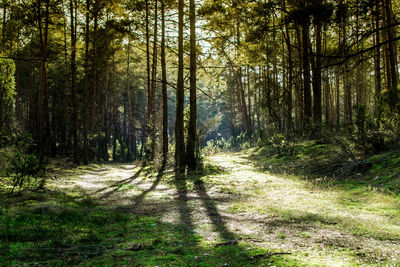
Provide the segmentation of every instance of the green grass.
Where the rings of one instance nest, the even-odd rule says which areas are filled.
[[[296,264],[294,260],[284,256],[274,256],[269,258],[251,259],[251,256],[267,252],[267,249],[262,249],[245,242],[241,242],[234,246],[228,246],[214,247],[214,243],[206,242],[194,231],[187,231],[185,224],[175,224],[164,223],[155,218],[132,214],[116,209],[112,209],[99,205],[89,198],[78,197],[58,192],[48,192],[44,194],[30,193],[22,197],[10,196],[2,193],[2,206],[0,210],[0,266],[22,265],[69,266],[73,265],[102,266],[220,266],[226,264],[233,266],[251,266],[255,264]]]
[[[59,169],[67,182],[81,182],[100,184],[98,195],[90,194],[90,188],[63,187],[62,193],[55,181],[50,190],[39,193],[25,192],[21,195],[8,195],[0,190],[0,266],[16,266],[41,264],[45,266],[209,266],[300,266],[321,266],[340,265],[345,266],[397,264],[400,259],[389,259],[390,243],[396,250],[400,236],[400,197],[389,190],[382,191],[373,186],[368,172],[388,172],[388,168],[395,167],[398,162],[396,156],[377,156],[371,159],[372,168],[361,176],[356,176],[331,181],[318,172],[312,177],[290,173],[286,165],[298,166],[309,161],[317,149],[330,149],[329,145],[305,143],[297,148],[298,154],[280,156],[272,155],[270,150],[266,149],[258,153],[253,150],[236,153],[222,153],[206,158],[205,171],[192,173],[181,177],[167,170],[161,180],[150,168],[128,167],[112,164]],[[228,241],[241,238],[237,245],[215,247],[216,242]],[[110,202],[100,198],[110,190],[117,202]],[[133,202],[122,204],[117,199],[128,197],[140,204]],[[275,252],[291,252],[291,255],[271,255]],[[373,242],[374,252],[368,252],[369,242]],[[381,177],[383,182],[393,182],[392,178]],[[257,259],[252,256],[271,252]],[[139,173],[135,179],[129,178],[130,174]],[[249,240],[259,239],[260,243]],[[139,209],[132,208],[137,204]]]

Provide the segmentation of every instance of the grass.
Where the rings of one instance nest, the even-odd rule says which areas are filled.
[[[154,218],[123,212],[117,209],[110,209],[99,205],[91,199],[76,197],[56,192],[48,192],[44,195],[32,193],[18,199],[2,194],[4,200],[0,212],[0,266],[41,264],[48,266],[69,266],[73,265],[102,266],[171,266],[222,266],[226,264],[233,266],[250,266],[254,264],[283,263],[296,263],[284,257],[273,257],[266,259],[252,260],[250,256],[267,252],[267,249],[262,249],[245,242],[240,242],[238,246],[223,246],[215,248],[213,243],[203,241],[199,235],[194,232],[188,232],[184,225],[177,225],[166,223]]]
[[[400,197],[394,193],[375,189],[363,180],[347,179],[331,182],[315,175],[314,179],[303,179],[303,176],[286,174],[279,168],[286,159],[279,163],[273,158],[267,159],[259,156],[258,161],[254,161],[254,151],[241,154],[232,154],[236,162],[238,157],[243,159],[240,170],[233,170],[229,175],[229,179],[221,179],[224,186],[238,188],[244,176],[248,180],[248,185],[240,186],[242,195],[249,193],[245,198],[238,199],[228,206],[227,210],[237,216],[255,214],[264,216],[269,229],[276,233],[277,239],[286,240],[293,240],[292,236],[296,236],[302,239],[301,244],[311,244],[317,242],[325,242],[332,247],[327,250],[342,252],[341,260],[350,257],[342,264],[347,265],[356,264],[364,252],[359,251],[358,247],[369,247],[368,243],[373,243],[377,251],[385,246],[385,242],[395,242],[398,246],[394,248],[399,250],[400,232],[400,215],[399,211],[400,203]],[[360,263],[364,260],[370,264],[390,264],[379,256],[372,256],[370,252]],[[327,249],[313,249],[310,254],[320,262],[324,262],[321,258]],[[229,155],[217,156],[218,160],[230,162]],[[346,245],[348,252],[341,250],[341,241],[350,240]],[[339,232],[346,236],[343,240],[336,237]],[[301,235],[305,229],[312,229],[307,235]],[[252,163],[247,163],[247,158],[244,154],[250,155]],[[336,236],[328,241],[323,241],[326,236]],[[275,164],[272,168],[265,169],[266,164]],[[253,163],[260,168],[251,167]],[[398,263],[400,259],[396,258],[394,262]],[[373,250],[372,246],[368,250]]]
[[[162,176],[151,172],[151,168],[132,165],[111,164],[61,168],[55,171],[62,176],[51,182],[48,190],[40,193],[26,192],[20,195],[10,195],[0,190],[0,266],[16,266],[41,264],[47,266],[270,266],[328,266],[393,265],[400,264],[400,197],[392,192],[378,190],[370,184],[368,179],[344,179],[331,183],[316,173],[311,180],[301,175],[291,174],[283,165],[296,163],[294,156],[264,158],[268,151],[260,152],[250,150],[239,153],[221,153],[207,158],[204,172],[176,175],[168,169]],[[370,160],[386,166],[378,171],[398,163],[393,156],[383,156]],[[296,159],[304,163],[316,148],[308,149],[305,143],[303,148],[296,148],[304,154]],[[216,246],[219,242],[237,240],[239,244]],[[288,251],[287,255],[273,254]]]
[[[258,167],[272,174],[289,174],[305,178],[319,184],[335,185],[346,189],[365,188],[372,188],[385,193],[391,193],[396,195],[400,195],[400,152],[388,152],[370,156],[365,159],[368,164],[360,164],[342,151],[338,145],[332,144],[323,144],[313,141],[305,141],[294,144],[292,151],[294,152],[278,155],[272,147],[261,148],[257,151],[252,151],[250,159],[256,162]]]

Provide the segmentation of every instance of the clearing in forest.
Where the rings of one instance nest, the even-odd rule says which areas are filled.
[[[0,256],[4,256],[2,264],[17,264],[28,263],[70,265],[77,264],[89,265],[164,266],[250,266],[324,265],[333,266],[400,264],[400,201],[398,197],[380,193],[366,188],[342,188],[308,182],[296,177],[281,175],[277,176],[257,168],[249,154],[251,153],[221,153],[207,157],[204,173],[177,176],[171,171],[154,175],[149,167],[116,164],[92,165],[69,170],[51,184],[53,190],[41,197],[37,195],[26,196],[17,203],[9,199],[4,203],[0,215],[3,220],[0,226],[6,228],[1,237]]]

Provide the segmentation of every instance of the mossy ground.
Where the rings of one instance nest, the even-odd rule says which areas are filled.
[[[18,196],[1,193],[0,214],[0,265],[89,266],[297,266],[322,266],[393,265],[400,264],[400,198],[396,194],[376,190],[367,183],[359,183],[355,180],[347,180],[340,185],[325,182],[322,177],[311,180],[280,171],[274,174],[274,169],[282,170],[288,159],[266,159],[258,152],[252,150],[239,153],[221,153],[210,156],[206,159],[204,172],[185,175],[175,175],[170,169],[162,173],[153,172],[150,167],[118,164],[94,165],[56,170],[58,178],[50,183],[46,191],[37,193],[25,192]],[[237,244],[215,247],[216,243],[237,240]],[[252,256],[267,253],[261,257]],[[282,252],[291,254],[273,254]]]

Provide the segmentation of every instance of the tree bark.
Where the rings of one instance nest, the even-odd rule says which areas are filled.
[[[352,94],[351,87],[349,81],[349,73],[348,64],[346,61],[343,65],[343,80],[344,102],[344,123],[349,125],[352,124]],[[342,39],[341,46],[342,52],[343,54],[346,48],[346,23],[345,19],[341,22],[342,32]]]
[[[375,12],[372,23],[375,27],[374,43],[376,47],[374,55],[374,79],[375,84],[374,107],[374,112],[375,116],[379,117],[380,115],[379,100],[381,94],[382,88],[381,64],[381,48],[379,44],[381,40],[380,31],[379,32],[380,24],[380,0],[375,0]]]
[[[398,103],[398,90],[397,86],[398,82],[397,57],[396,43],[392,41],[395,37],[395,33],[394,26],[392,25],[394,21],[393,17],[392,4],[392,0],[384,0],[384,8],[386,27],[387,27],[386,32],[387,40],[389,41],[387,45],[387,59],[389,68],[387,72],[387,76],[389,96],[389,106],[393,110]]]
[[[149,116],[148,125],[150,141],[150,146],[149,150],[150,154],[148,158],[152,161],[154,159],[155,147],[155,141],[156,143],[155,136],[156,131],[155,120],[155,97],[157,81],[157,56],[158,34],[158,0],[155,0],[154,19],[154,26],[153,47],[152,60],[153,60],[152,64],[151,83],[150,93],[149,98]]]
[[[189,14],[190,26],[190,114],[188,134],[187,147],[187,164],[189,170],[195,170],[197,167],[196,149],[197,143],[197,109],[196,86],[196,29],[195,25],[196,21],[195,2],[194,0],[189,1],[190,16]]]
[[[88,164],[89,160],[88,149],[88,132],[89,128],[88,124],[89,117],[88,119],[89,87],[89,47],[90,37],[89,33],[90,21],[90,12],[89,14],[90,6],[90,0],[86,0],[86,7],[85,30],[85,49],[84,72],[84,77],[83,100],[82,110],[83,120],[83,141],[84,145],[83,150],[83,160],[84,164]]]
[[[286,123],[287,121],[286,130],[286,137],[290,139],[290,134],[292,126],[292,113],[293,105],[292,101],[293,75],[293,63],[292,50],[292,46],[290,38],[290,33],[288,23],[286,23],[285,26],[286,34],[286,38],[285,38],[288,54],[288,82],[287,86],[286,103],[286,109],[287,107],[286,116]]]
[[[49,105],[48,98],[47,70],[46,64],[47,60],[48,39],[49,19],[49,11],[50,5],[49,0],[45,0],[44,24],[43,26],[42,1],[38,0],[37,2],[38,22],[40,45],[40,55],[39,78],[38,97],[37,101],[38,109],[38,123],[39,151],[42,157],[44,156],[48,149],[50,144],[50,140],[52,139],[50,131]]]
[[[163,0],[161,2],[162,29],[161,52],[161,57],[162,79],[162,149],[163,159],[162,164],[164,168],[167,162],[168,152],[168,107],[167,84],[166,61],[165,48],[166,44],[165,35],[165,1]]]
[[[143,138],[143,141],[145,145],[146,158],[148,158],[150,153],[150,152],[147,146],[147,137],[152,135],[151,134],[151,105],[152,107],[151,100],[151,80],[150,59],[150,45],[149,24],[149,1],[147,0],[145,1],[145,5],[146,35],[146,62],[147,92],[147,113]]]
[[[304,104],[304,122],[309,125],[312,115],[311,92],[310,79],[310,73],[309,50],[309,23],[308,21],[304,21],[302,27],[302,32],[303,60],[302,65],[303,63],[303,82]]]
[[[184,69],[183,46],[183,39],[184,17],[184,0],[179,0],[178,5],[178,75],[177,80],[176,103],[176,110],[175,133],[176,142],[175,155],[175,160],[176,168],[178,172],[184,171],[185,167],[185,151],[184,128]]]
[[[315,63],[315,67],[313,75],[313,103],[313,115],[314,123],[318,124],[322,122],[322,107],[321,109],[322,101],[321,95],[322,81],[321,75],[322,65],[321,55],[322,49],[322,36],[321,38],[322,30],[322,26],[320,21],[317,21],[315,28],[315,46],[316,50]]]
[[[76,41],[77,27],[77,19],[76,14],[77,4],[76,0],[70,0],[71,32],[71,85],[72,107],[72,124],[73,146],[73,157],[75,163],[79,163],[79,155],[78,124],[78,108],[77,100],[76,77],[76,45],[77,39]]]
[[[113,53],[112,62],[112,66],[113,70],[112,75],[112,84],[113,104],[113,149],[112,153],[113,161],[117,161],[117,141],[119,137],[119,131],[118,114],[117,112],[118,108],[117,103],[118,103],[117,99],[117,95],[116,74],[115,57],[115,53]]]

